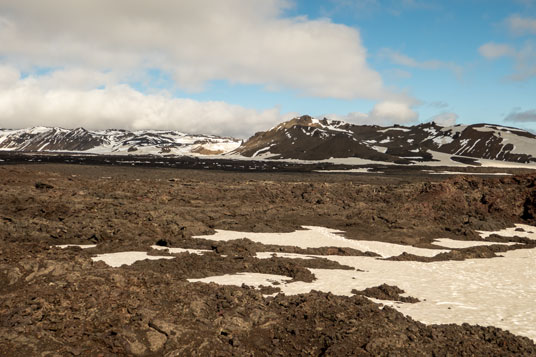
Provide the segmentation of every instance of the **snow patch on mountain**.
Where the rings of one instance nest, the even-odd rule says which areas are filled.
[[[35,128],[13,130],[9,129],[0,129],[0,150],[9,151],[44,152],[79,152],[95,154],[143,154],[160,155],[164,154],[175,155],[210,155],[227,153],[234,150],[240,146],[241,141],[237,139],[205,135],[192,135],[174,131],[145,130],[129,131],[116,129],[92,131],[81,128],[69,129],[46,127],[33,127]]]

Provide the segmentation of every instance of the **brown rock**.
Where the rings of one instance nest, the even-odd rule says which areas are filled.
[[[8,284],[11,285],[15,284],[21,277],[23,275],[18,267],[14,267],[14,268],[9,269],[7,273]]]
[[[147,349],[145,345],[137,339],[135,335],[128,335],[130,336],[125,336],[125,349],[130,353],[136,356],[140,356],[144,355],[147,351]]]
[[[156,330],[152,329],[151,329],[146,333],[146,337],[149,344],[149,348],[151,352],[156,352],[162,349],[165,344],[167,340],[167,339],[166,335]]]

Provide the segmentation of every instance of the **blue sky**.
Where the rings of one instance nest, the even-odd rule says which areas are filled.
[[[328,17],[331,21],[359,29],[369,56],[370,66],[380,72],[387,85],[410,92],[423,103],[418,107],[419,121],[429,121],[432,117],[445,111],[457,112],[460,123],[494,122],[503,123],[504,118],[513,111],[522,111],[536,108],[536,76],[522,80],[509,79],[514,72],[515,60],[509,57],[491,61],[480,55],[478,48],[488,42],[506,43],[518,48],[532,42],[536,45],[536,32],[530,35],[515,35],[509,29],[506,21],[509,16],[519,14],[523,16],[536,18],[536,2],[494,1],[424,1],[420,2],[384,1],[295,1],[295,7],[287,12],[288,16],[306,16],[311,19]],[[215,86],[214,93],[205,92],[201,98],[209,98],[213,95],[217,96],[229,89],[237,94],[223,94],[223,99],[246,105],[250,103],[261,106],[272,106],[274,99],[284,110],[319,115],[330,113],[344,114],[354,111],[367,112],[374,101],[360,100],[338,100],[301,97],[288,91],[268,94],[258,87],[236,88],[221,85]],[[381,52],[386,49],[397,51],[420,62],[439,61],[459,67],[460,74],[446,67],[427,69],[412,68],[394,63]],[[510,123],[505,124],[536,129],[536,123]]]
[[[536,106],[536,76],[522,79],[512,79],[516,62],[514,58],[487,59],[479,53],[479,48],[488,42],[504,43],[519,49],[533,42],[536,47],[536,30],[531,33],[517,34],[509,29],[508,18],[515,15],[536,18],[536,1],[391,1],[340,1],[310,0],[294,2],[292,7],[285,12],[284,16],[306,16],[310,19],[326,19],[358,29],[368,52],[368,60],[371,67],[380,72],[387,85],[410,93],[422,102],[417,108],[420,122],[429,121],[436,115],[446,112],[454,112],[459,116],[458,123],[476,123],[483,122],[500,123],[536,130],[536,122],[503,122],[511,112],[533,110]],[[207,91],[190,96],[202,100],[216,99],[261,109],[279,105],[283,111],[296,112],[318,116],[334,113],[343,116],[349,112],[367,112],[375,101],[362,99],[344,100],[329,98],[311,98],[289,90],[267,92],[262,85],[232,85],[224,81],[210,83]],[[410,67],[391,61],[385,53],[387,49],[398,52],[419,62],[438,61],[445,64],[431,69]],[[177,95],[189,95],[176,90]],[[336,54],[332,55],[336,63]]]
[[[111,6],[104,0],[71,2],[60,0],[46,0],[37,4],[29,0],[0,3],[0,39],[5,45],[0,50],[0,116],[0,126],[45,125],[171,129],[210,132],[215,134],[245,136],[298,114],[329,117],[359,123],[387,125],[395,123],[407,125],[434,120],[444,124],[489,122],[536,130],[536,0],[501,1],[349,0],[271,0],[181,1],[160,0],[152,2],[119,0]]]
[[[365,45],[369,52],[371,66],[379,71],[387,82],[399,88],[407,89],[424,104],[418,108],[421,122],[428,120],[441,110],[431,103],[443,102],[449,105],[442,110],[451,110],[460,116],[459,121],[464,123],[487,122],[499,123],[511,112],[517,109],[524,110],[534,109],[536,105],[536,81],[534,77],[518,81],[508,79],[514,71],[515,61],[512,57],[489,61],[478,52],[479,47],[488,42],[504,43],[520,48],[536,39],[536,31],[529,35],[516,35],[509,30],[507,20],[511,15],[521,14],[525,17],[536,17],[536,2],[492,1],[455,1],[421,1],[407,2],[399,1],[371,2],[367,5],[360,5],[361,2],[313,1],[300,2],[296,11],[309,13],[311,17],[330,15],[332,21],[359,28]],[[409,68],[390,61],[380,54],[386,48],[402,53],[420,62],[429,61],[440,61],[458,67],[460,74],[446,67],[431,69]],[[408,78],[396,78],[397,70],[408,71]],[[325,5],[339,3],[339,8]]]

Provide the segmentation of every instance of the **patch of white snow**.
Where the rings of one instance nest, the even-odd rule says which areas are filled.
[[[54,246],[60,248],[64,249],[70,247],[79,247],[83,249],[87,249],[96,247],[98,245],[94,244],[65,244],[61,245],[56,245]]]
[[[150,255],[146,252],[136,251],[129,251],[127,252],[107,253],[103,254],[99,254],[91,259],[94,261],[102,261],[108,265],[112,267],[119,267],[123,265],[131,265],[137,261],[148,259],[150,260],[167,259],[173,259],[176,257],[164,256],[154,256]]]
[[[456,240],[445,238],[441,238],[439,239],[435,239],[432,244],[445,248],[455,249],[466,248],[481,246],[486,246],[498,244],[499,245],[512,245],[517,244],[512,242],[506,243],[495,242],[479,241],[468,241]]]
[[[523,224],[515,224],[515,227],[506,228],[498,231],[476,231],[480,234],[481,238],[486,239],[493,234],[496,234],[501,236],[510,237],[514,237],[516,236],[521,237],[528,238],[532,240],[536,240],[536,227],[531,226]],[[516,231],[517,228],[523,231]]]
[[[292,278],[285,276],[269,274],[253,273],[239,273],[235,274],[229,274],[198,279],[188,279],[189,282],[193,282],[216,283],[222,285],[236,285],[241,286],[243,283],[249,286],[258,287],[262,285],[266,286],[275,285],[280,286],[279,284],[285,283],[292,279]]]
[[[216,230],[216,234],[210,235],[193,236],[193,238],[207,239],[219,241],[227,241],[247,238],[255,242],[271,245],[296,246],[303,248],[338,247],[352,248],[364,252],[373,252],[378,254],[384,258],[395,256],[405,253],[428,257],[432,257],[441,253],[448,252],[448,250],[416,248],[412,246],[393,244],[382,242],[347,239],[339,235],[344,232],[322,227],[310,226],[303,226],[304,230],[299,230],[288,233],[259,233]]]
[[[153,245],[150,247],[156,250],[166,250],[171,254],[189,252],[187,253],[201,255],[208,252],[213,252],[210,250],[198,249],[178,248],[167,247],[155,245]]]

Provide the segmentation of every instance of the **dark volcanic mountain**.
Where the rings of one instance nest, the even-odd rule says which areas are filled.
[[[190,135],[175,131],[142,130],[138,131],[116,130],[90,131],[82,128],[70,129],[43,127],[34,127],[36,128],[14,130],[0,129],[0,150],[31,152],[48,152],[52,151],[81,152],[101,154],[127,153],[146,154],[162,154],[193,155],[206,154],[213,155],[225,153],[235,149],[240,145],[240,141],[236,139],[205,135]]]
[[[290,159],[317,160],[352,157],[377,161],[405,163],[433,161],[437,152],[451,155],[453,160],[470,163],[472,158],[498,160],[523,163],[536,163],[536,136],[524,130],[490,124],[461,125],[442,127],[432,122],[408,127],[400,126],[384,127],[373,125],[357,125],[325,119],[319,120],[305,115],[280,124],[268,131],[257,133],[238,148],[235,153],[250,157],[262,157],[274,159]]]
[[[0,129],[0,151],[31,152],[75,152],[97,154],[176,155],[180,156],[215,155],[231,159],[238,154],[249,158],[274,160],[283,159],[320,160],[354,158],[387,163],[436,165],[443,162],[447,166],[457,163],[480,165],[477,160],[486,159],[522,163],[536,163],[536,136],[526,131],[514,128],[487,124],[461,125],[442,127],[432,122],[413,126],[398,126],[384,127],[373,125],[358,125],[326,119],[318,120],[305,115],[280,124],[265,132],[259,132],[243,143],[237,139],[205,135],[190,135],[175,131],[142,130],[138,131],[116,130],[90,131],[82,128],[72,129],[41,127],[14,130]],[[350,164],[367,163],[354,160]]]

